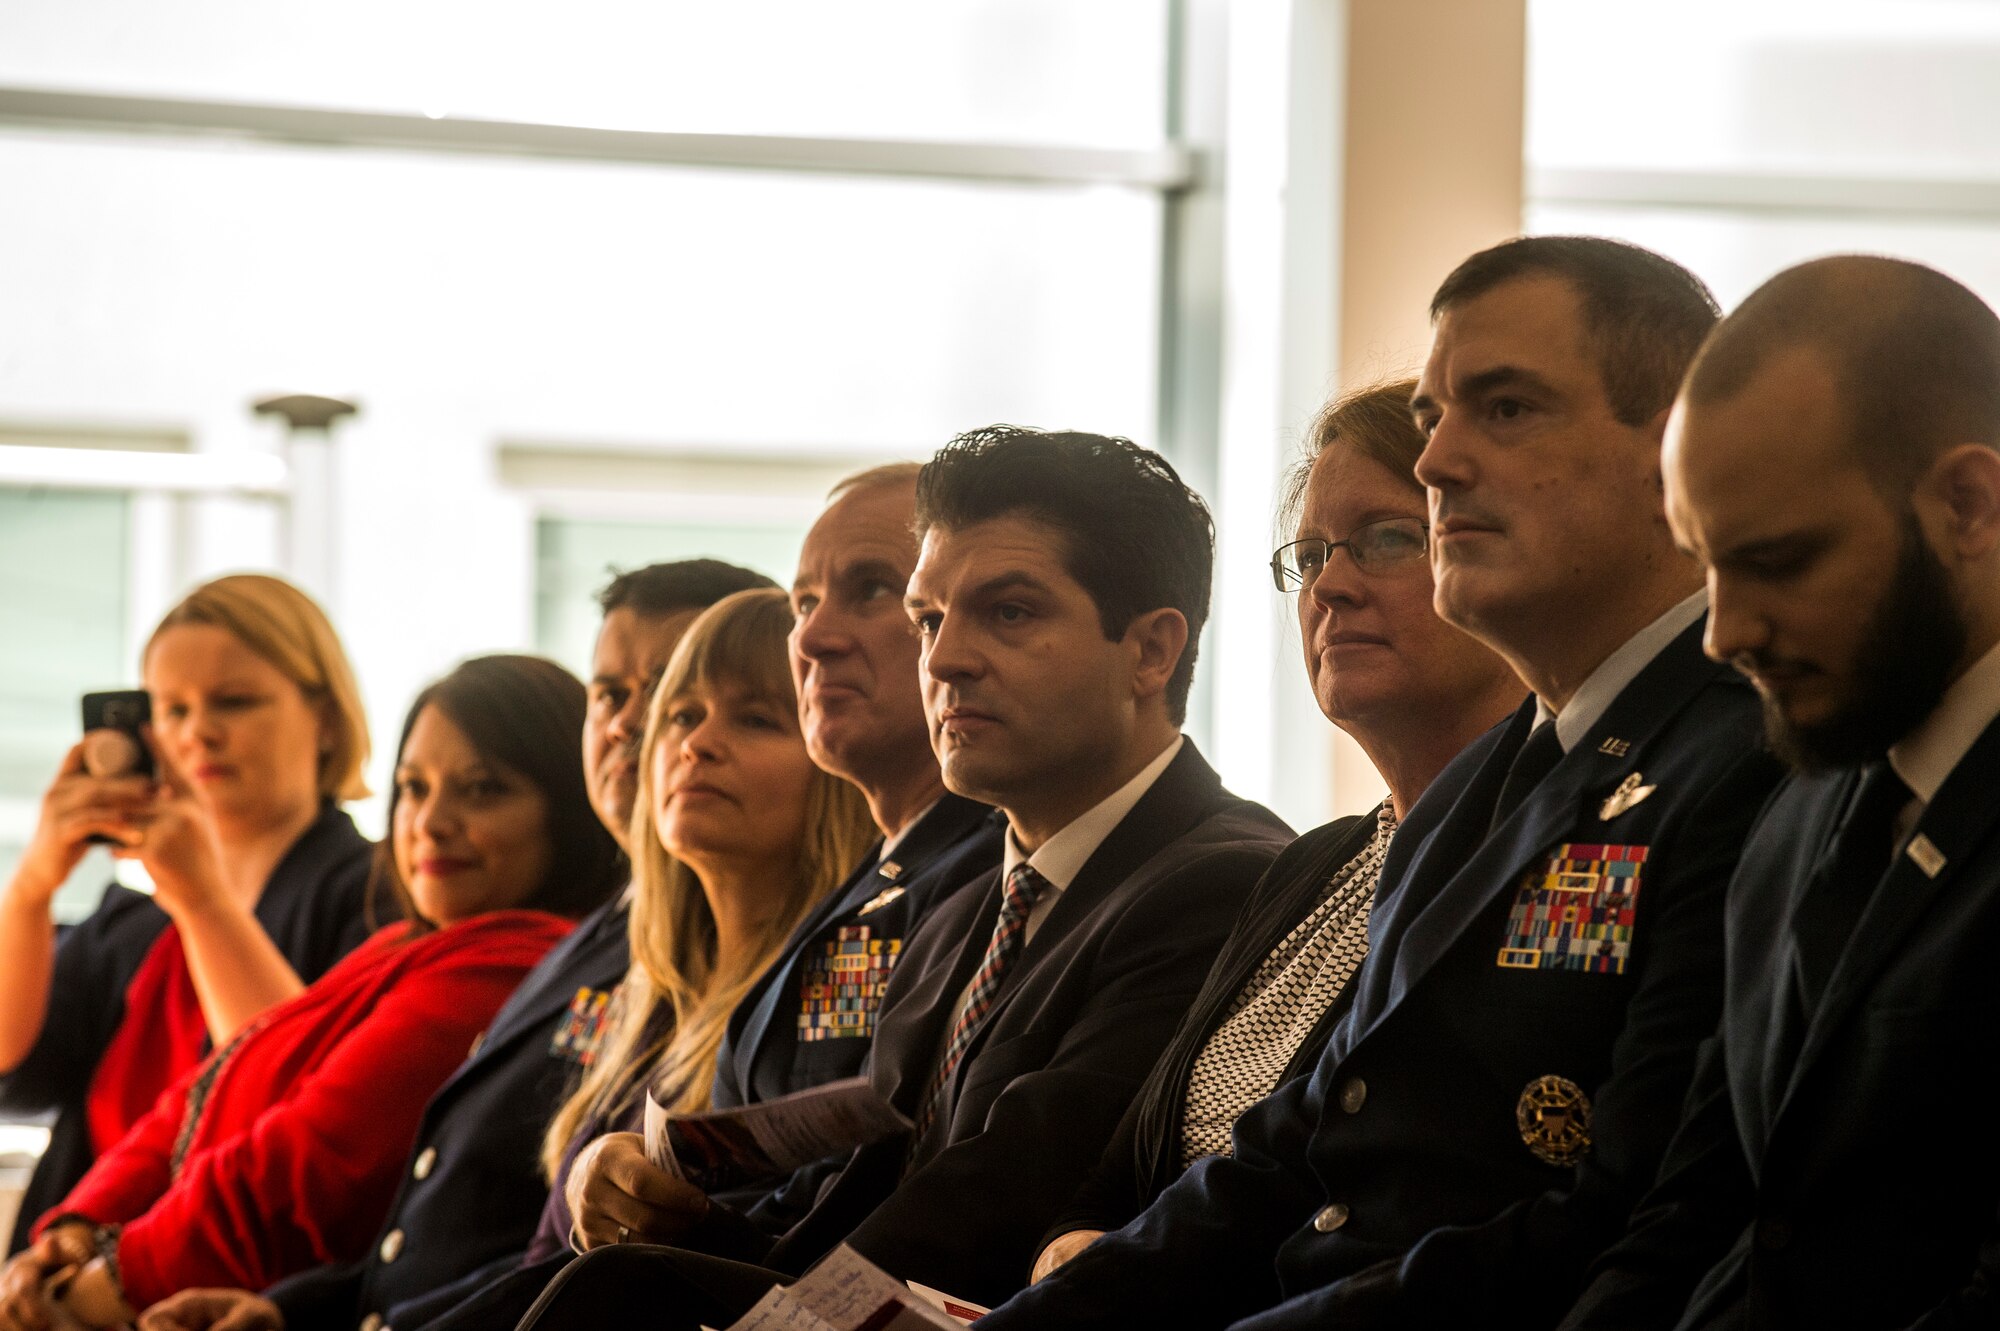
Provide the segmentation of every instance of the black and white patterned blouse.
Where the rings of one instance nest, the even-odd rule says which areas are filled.
[[[1182,1166],[1186,1168],[1207,1155],[1229,1153],[1231,1130],[1238,1115],[1271,1092],[1325,1010],[1337,999],[1368,953],[1367,927],[1381,865],[1397,821],[1387,801],[1378,808],[1375,834],[1364,849],[1332,876],[1321,903],[1283,939],[1252,977],[1195,1061],[1188,1083],[1182,1133]]]

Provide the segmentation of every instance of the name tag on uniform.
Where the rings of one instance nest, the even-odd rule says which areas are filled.
[[[1625,973],[1648,848],[1642,845],[1564,844],[1522,879],[1507,920],[1506,936],[1496,958],[1499,967],[1528,970],[1564,970],[1617,975]]]
[[[902,938],[877,938],[871,925],[850,925],[838,930],[835,938],[820,944],[818,953],[806,956],[801,988],[797,1036],[802,1043],[841,1038],[871,1038],[876,1014],[901,950]]]

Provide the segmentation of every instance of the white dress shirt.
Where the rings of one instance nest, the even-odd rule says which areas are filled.
[[[1023,853],[1010,826],[1005,839],[1002,882],[1024,858],[1050,885],[1040,895],[1027,920],[1023,943],[1031,940],[1048,913],[1098,847],[1152,786],[1182,748],[1185,739],[1178,734],[1160,754],[1119,789],[1057,832],[1032,854]]]
[[[2000,713],[2000,645],[1989,650],[1946,689],[1936,708],[1913,730],[1888,750],[1888,761],[1916,797],[1913,807],[1905,809],[1898,830],[1905,835],[1975,742]]]
[[[1022,851],[1010,826],[1004,841],[1002,883],[1024,859],[1049,883],[1032,908],[1023,933],[1022,946],[1026,946],[1080,870],[1107,837],[1152,786],[1182,748],[1185,738],[1177,734],[1158,756],[1119,789],[1060,830],[1031,855]],[[948,1031],[954,1028],[976,981],[976,972],[956,1000]]]
[[[1567,754],[1602,716],[1619,694],[1678,636],[1701,617],[1709,607],[1706,588],[1692,594],[1630,638],[1595,668],[1559,713],[1552,713],[1545,701],[1537,697],[1536,728],[1553,716],[1558,742]]]

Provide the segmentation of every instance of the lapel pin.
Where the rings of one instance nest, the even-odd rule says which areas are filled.
[[[1908,856],[1928,878],[1934,879],[1946,865],[1947,858],[1926,835],[1919,833],[1911,839],[1905,852]]]
[[[881,892],[862,906],[857,914],[863,916],[867,915],[889,904],[905,894],[905,889],[899,886],[893,886]]]
[[[1608,737],[1599,745],[1598,752],[1602,754],[1617,758],[1625,757],[1629,753],[1631,746],[1631,741],[1613,737]]]
[[[898,862],[891,860],[886,860],[878,868],[877,873],[884,879],[893,883],[903,874],[904,869]]]
[[[1600,821],[1609,821],[1621,815],[1653,794],[1656,786],[1642,784],[1644,776],[1634,771],[1604,801],[1600,809]]]

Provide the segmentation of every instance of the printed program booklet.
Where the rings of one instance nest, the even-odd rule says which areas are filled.
[[[711,1193],[782,1177],[807,1164],[912,1129],[911,1121],[886,1101],[864,1077],[854,1077],[760,1103],[696,1114],[670,1114],[648,1093],[644,1126],[647,1157],[653,1164]]]

